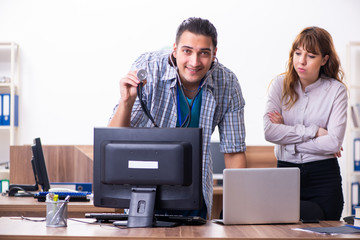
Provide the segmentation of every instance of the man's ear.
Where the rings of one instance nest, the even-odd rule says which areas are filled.
[[[176,58],[176,54],[177,46],[175,42],[173,45],[173,53],[172,54],[174,58]]]
[[[214,49],[213,60],[214,62],[216,58],[217,49],[217,48]]]

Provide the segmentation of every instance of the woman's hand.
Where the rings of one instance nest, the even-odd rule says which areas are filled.
[[[328,133],[327,129],[323,128],[320,128],[320,126],[315,136],[316,137],[324,136],[328,134]]]
[[[342,150],[343,152],[343,147],[341,147],[340,151],[339,151],[333,155],[335,156],[333,157],[337,157],[338,158],[342,156],[341,153]]]
[[[272,123],[277,124],[284,124],[284,121],[282,115],[277,111],[273,111],[275,112],[269,112],[268,115],[269,118]]]

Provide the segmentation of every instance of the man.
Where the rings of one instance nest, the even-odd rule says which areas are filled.
[[[203,193],[206,206],[199,216],[206,218],[207,213],[211,216],[213,182],[212,175],[212,160],[210,156],[210,145],[211,135],[217,125],[219,130],[221,151],[225,152],[225,168],[235,168],[246,167],[246,154],[244,116],[244,107],[245,103],[242,94],[241,89],[235,74],[218,62],[216,58],[217,46],[217,33],[215,27],[207,20],[199,18],[189,18],[181,23],[177,31],[176,40],[173,46],[173,51],[162,51],[146,53],[139,57],[133,65],[132,70],[125,77],[120,80],[120,101],[116,107],[108,125],[112,127],[149,127],[153,126],[166,127],[198,127],[203,128]],[[144,86],[141,97],[145,106],[149,109],[150,117],[143,111],[141,102],[137,96],[137,88],[140,83],[136,73],[141,69],[145,69],[148,73],[146,79],[140,84]]]

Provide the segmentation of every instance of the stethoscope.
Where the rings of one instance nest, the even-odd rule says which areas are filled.
[[[172,52],[169,57],[171,63],[175,70],[177,83],[181,92],[181,93],[185,99],[186,105],[187,103],[188,113],[182,123],[181,122],[181,116],[180,119],[180,127],[188,127],[191,121],[191,111],[194,104],[198,97],[199,93],[200,93],[202,88],[205,84],[207,80],[218,66],[218,60],[216,56],[212,64],[213,64],[209,71],[208,71],[206,75],[201,81],[194,97],[191,101],[191,103],[188,102],[184,91],[184,87],[182,83],[178,72],[178,68],[175,64],[172,58]],[[147,74],[146,70],[140,69],[137,74],[138,79],[139,77],[140,83],[137,88],[137,94],[140,101],[140,104],[144,112],[148,117],[151,121],[153,123],[154,127],[158,127],[149,110],[142,100],[142,93],[141,95],[143,85],[142,80],[146,79]],[[178,100],[178,107],[180,104],[179,99],[179,95],[177,92]]]
[[[201,81],[194,97],[192,99],[190,104],[189,101],[188,102],[184,91],[184,87],[179,75],[177,64],[176,66],[174,62],[173,63],[172,52],[169,57],[172,65],[175,68],[176,78],[180,90],[184,98],[187,105],[188,111],[188,113],[185,118],[183,122],[181,122],[181,115],[180,118],[180,127],[188,127],[191,121],[191,111],[194,104],[195,103],[202,88],[205,84],[207,80],[212,74],[218,65],[218,59],[215,57],[213,64],[213,65],[207,73],[206,75]],[[178,97],[178,107],[179,111],[178,112],[180,113],[180,107],[179,94]]]

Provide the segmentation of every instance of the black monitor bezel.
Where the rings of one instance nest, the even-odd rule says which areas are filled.
[[[35,138],[32,146],[33,160],[35,165],[36,171],[37,184],[41,186],[42,191],[49,191],[50,187],[50,183],[47,171],[46,164],[43,152],[43,150],[40,138]]]
[[[155,142],[174,141],[189,141],[193,146],[192,159],[198,159],[192,162],[192,175],[193,183],[188,186],[158,186],[156,195],[155,210],[197,210],[201,208],[203,203],[202,184],[202,128],[122,128],[108,127],[106,128],[94,128],[94,178],[93,182],[94,190],[94,205],[99,207],[122,208],[129,208],[132,185],[125,185],[107,186],[101,182],[101,174],[102,170],[101,163],[104,159],[104,145],[110,142],[132,141],[136,142],[143,141]],[[172,194],[179,194],[178,199],[168,197]]]

